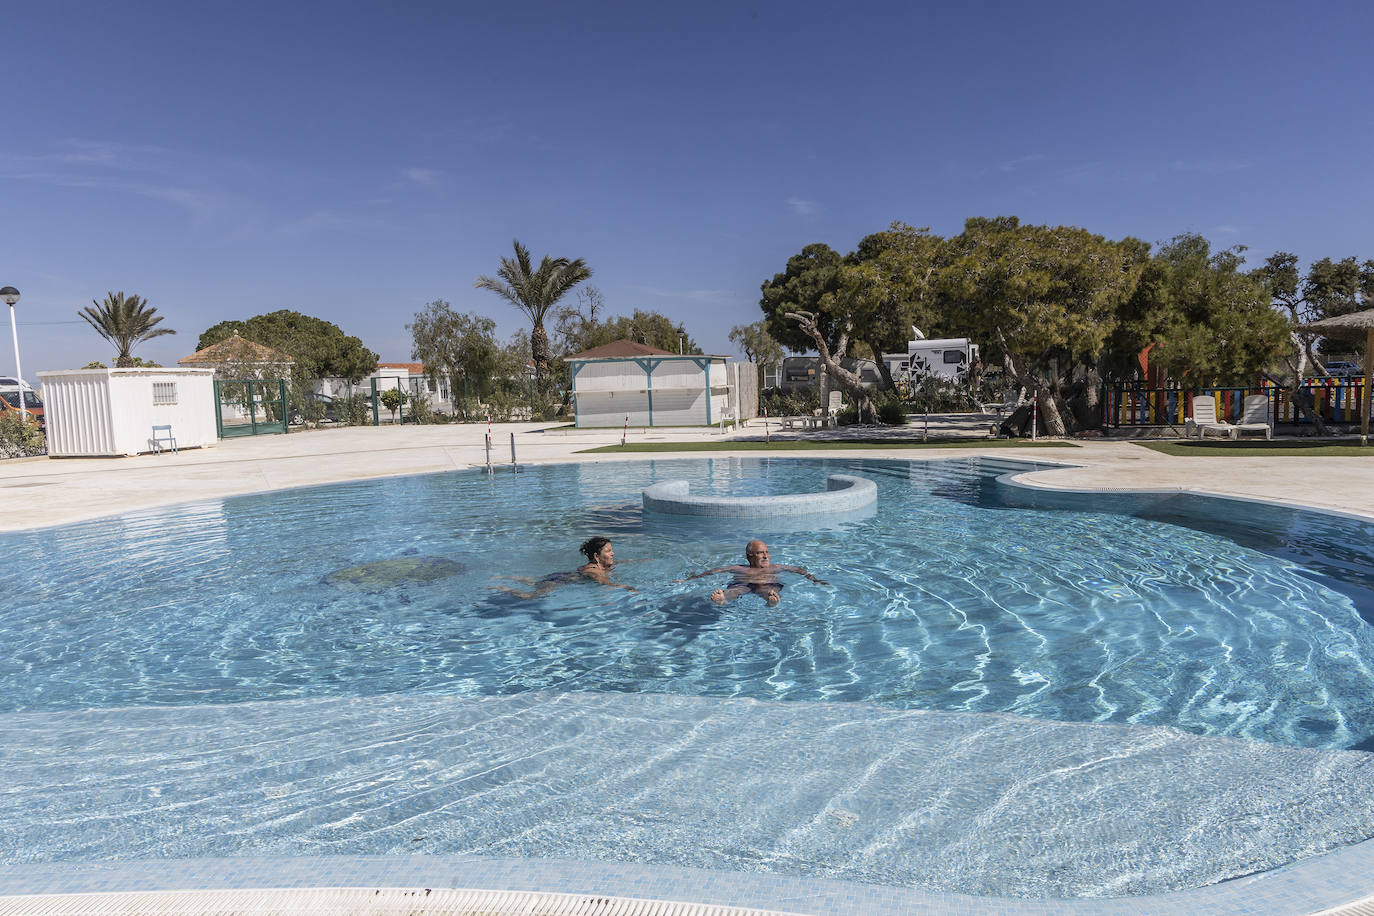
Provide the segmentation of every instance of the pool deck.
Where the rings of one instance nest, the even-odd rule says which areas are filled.
[[[762,875],[715,875],[683,869],[535,862],[493,864],[492,860],[340,857],[329,860],[204,860],[182,863],[93,863],[0,865],[0,912],[37,912],[35,895],[133,891],[124,904],[100,912],[146,911],[148,891],[246,887],[471,887],[642,897],[826,914],[900,913],[1374,913],[1374,840],[1290,866],[1204,888],[1147,898],[1060,901],[975,898]],[[222,441],[216,447],[125,458],[63,459],[35,458],[0,462],[0,532],[43,527],[192,501],[344,481],[480,468],[485,465],[484,425],[328,429]],[[768,456],[875,458],[922,460],[992,456],[1067,465],[1022,476],[1031,485],[1060,489],[1177,491],[1268,501],[1374,518],[1374,457],[1173,457],[1124,441],[1086,441],[1076,448],[1007,448],[990,439],[986,447],[947,449],[884,448],[877,437],[870,450],[769,450]],[[543,424],[495,424],[493,460],[509,465],[512,433],[520,465],[679,458],[667,453],[579,455],[580,450],[620,443],[620,430],[546,430]],[[719,432],[632,429],[629,441],[729,441]],[[82,912],[74,897],[42,912]],[[682,453],[683,458],[726,457],[731,451]],[[178,912],[208,911],[187,898]],[[245,905],[225,911],[270,911]],[[341,903],[338,911],[370,911]],[[738,451],[741,457],[762,457],[759,451]],[[736,435],[757,436],[755,427]]]

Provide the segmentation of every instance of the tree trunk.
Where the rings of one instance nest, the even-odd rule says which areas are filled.
[[[549,349],[548,337],[541,321],[534,321],[531,335],[531,356],[535,371],[535,390],[531,406],[534,416],[543,418],[549,406],[549,382],[548,371]]]
[[[843,368],[839,362],[848,343],[848,328],[841,334],[835,354],[831,350],[817,327],[815,313],[799,311],[784,314],[798,322],[799,327],[815,342],[826,373],[840,389],[852,399],[860,419],[867,415],[871,422],[878,422],[868,389],[863,386],[858,375]],[[829,405],[822,402],[822,411]]]
[[[1038,401],[1038,413],[1048,435],[1059,437],[1065,437],[1068,431],[1062,415],[1059,396],[1057,392],[1058,385],[1042,384],[1036,389]]]
[[[1293,367],[1293,377],[1291,382],[1286,388],[1290,401],[1302,415],[1312,421],[1316,436],[1323,437],[1329,435],[1324,421],[1307,399],[1308,392],[1303,385],[1308,360],[1311,359],[1310,340],[1304,341],[1295,332],[1292,336],[1297,355]]]
[[[881,389],[889,391],[895,390],[895,384],[888,365],[882,357],[881,351],[873,341],[865,341],[873,355],[878,368],[881,381]]]

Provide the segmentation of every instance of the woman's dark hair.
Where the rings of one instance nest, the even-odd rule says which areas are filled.
[[[606,545],[610,543],[609,539],[601,536],[594,536],[582,544],[579,549],[582,554],[586,556],[589,562],[594,562],[598,554]]]

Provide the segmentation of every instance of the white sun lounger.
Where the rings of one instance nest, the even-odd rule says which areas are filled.
[[[1192,416],[1185,420],[1185,438],[1190,437],[1195,431],[1199,439],[1205,438],[1207,432],[1214,432],[1234,437],[1235,428],[1232,424],[1218,420],[1214,396],[1197,395],[1192,400]]]
[[[1272,429],[1269,420],[1270,399],[1268,395],[1262,394],[1248,395],[1244,400],[1240,420],[1233,428],[1231,435],[1233,439],[1237,438],[1239,433],[1248,431],[1263,432],[1266,439],[1272,439]]]
[[[1268,420],[1269,399],[1266,395],[1258,394],[1245,397],[1239,425],[1218,420],[1215,397],[1201,395],[1193,397],[1193,415],[1185,420],[1185,438],[1190,437],[1195,430],[1200,440],[1209,432],[1224,434],[1235,441],[1242,431],[1264,432],[1267,439],[1273,436]]]

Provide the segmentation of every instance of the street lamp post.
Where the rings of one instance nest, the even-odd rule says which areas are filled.
[[[16,377],[19,385],[18,396],[21,420],[27,421],[27,413],[25,403],[24,383],[20,361],[19,348],[17,337],[17,327],[14,307],[20,299],[20,292],[12,286],[6,286],[0,289],[0,299],[10,306],[10,313],[16,370]]]

